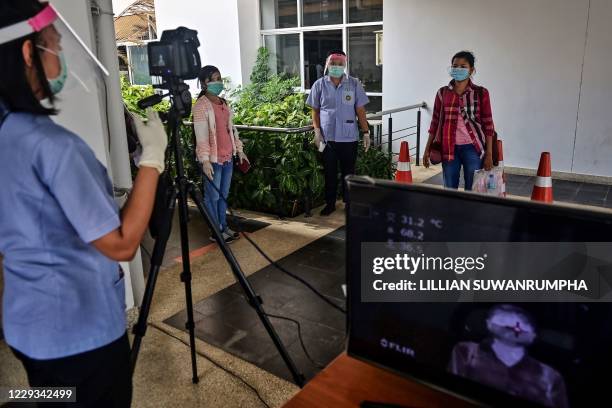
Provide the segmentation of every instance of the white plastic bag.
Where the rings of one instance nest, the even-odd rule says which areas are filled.
[[[472,191],[490,195],[503,197],[505,192],[505,184],[503,178],[503,168],[499,167],[494,167],[490,172],[483,169],[475,171],[473,180]]]

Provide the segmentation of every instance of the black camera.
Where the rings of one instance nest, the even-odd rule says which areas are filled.
[[[186,80],[197,78],[201,67],[201,62],[198,48],[200,45],[197,35],[197,31],[182,27],[172,30],[163,31],[160,41],[148,43],[148,54],[150,75],[165,78],[171,77]]]

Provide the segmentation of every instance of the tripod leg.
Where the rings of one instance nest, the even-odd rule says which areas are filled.
[[[192,289],[191,284],[192,276],[190,268],[189,243],[188,232],[188,209],[187,200],[188,194],[187,190],[188,186],[186,179],[179,179],[179,192],[178,196],[179,212],[180,233],[183,270],[181,274],[181,280],[184,284],[185,288],[185,292],[187,316],[186,328],[188,329],[189,334],[192,368],[192,382],[196,385],[199,381],[197,370],[195,335],[195,326],[193,314],[193,308]]]
[[[160,224],[151,259],[150,269],[137,323],[133,328],[134,337],[130,357],[130,364],[131,372],[133,375],[142,339],[146,333],[148,317],[158,275],[162,262],[167,243],[172,228],[172,220],[176,204],[176,191],[173,189],[168,200],[166,211]]]
[[[242,288],[248,299],[248,303],[255,309],[261,321],[288,368],[295,382],[298,386],[303,387],[305,380],[304,376],[299,371],[273,326],[270,322],[263,308],[261,298],[257,295],[244,274],[241,268],[227,244],[223,239],[218,226],[212,219],[206,207],[203,203],[202,197],[198,189],[193,184],[189,184],[189,192],[192,199],[197,206],[199,211],[211,230],[222,252],[229,264],[236,279]]]

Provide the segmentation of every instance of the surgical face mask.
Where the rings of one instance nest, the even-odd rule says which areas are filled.
[[[209,82],[207,85],[207,91],[216,96],[218,96],[224,89],[224,87],[223,82],[219,81],[215,81],[213,82]]]
[[[469,78],[471,74],[470,73],[469,69],[467,68],[452,67],[449,72],[451,77],[456,81],[463,81]]]
[[[334,78],[339,78],[343,76],[345,71],[345,66],[339,66],[333,65],[329,67],[329,75]]]
[[[54,96],[62,91],[66,82],[68,74],[67,66],[64,55],[61,51],[59,53],[51,50],[43,46],[37,45],[37,48],[55,55],[59,58],[60,62],[60,72],[57,77],[53,78],[46,78],[49,84],[50,90]]]

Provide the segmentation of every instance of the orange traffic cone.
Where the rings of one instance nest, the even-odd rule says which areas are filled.
[[[553,190],[552,186],[551,163],[550,152],[542,152],[535,185],[533,190],[531,199],[537,201],[549,203],[553,203]]]
[[[411,184],[413,180],[412,177],[408,141],[403,141],[401,144],[399,159],[397,164],[397,168],[395,181],[407,184]]]
[[[497,142],[498,152],[498,158],[499,162],[498,165],[502,170],[502,178],[503,182],[502,187],[502,194],[505,198],[506,196],[506,181],[507,181],[504,169],[503,145],[502,140],[498,140]]]

